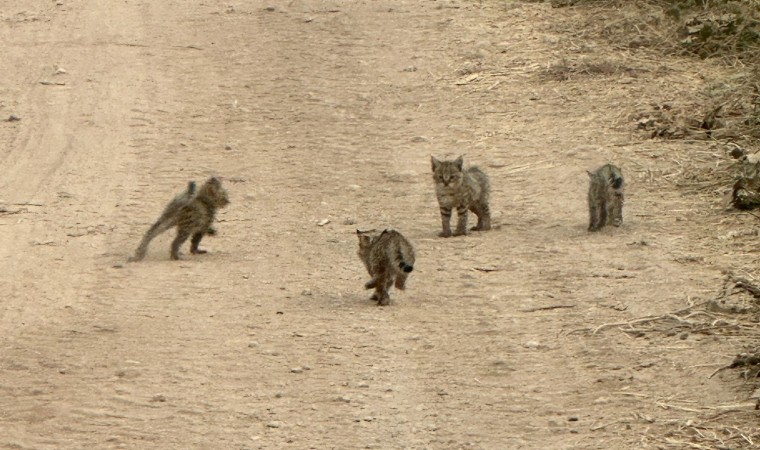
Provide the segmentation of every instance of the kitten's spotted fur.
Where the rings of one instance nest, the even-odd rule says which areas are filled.
[[[590,220],[588,230],[591,231],[597,231],[608,224],[618,227],[622,224],[623,220],[622,210],[624,201],[624,182],[622,171],[617,166],[610,164],[606,164],[594,172],[588,172],[590,179],[588,198]]]
[[[379,305],[386,305],[390,303],[389,290],[392,285],[401,290],[405,290],[405,283],[414,266],[415,258],[414,250],[411,244],[399,231],[387,229],[380,233],[357,230],[359,245],[358,255],[364,264],[371,278],[365,285],[366,289],[376,289],[371,299],[377,301]]]
[[[213,235],[216,231],[212,226],[217,209],[223,208],[229,204],[228,194],[217,177],[211,177],[196,191],[195,181],[189,182],[186,191],[176,196],[167,206],[159,218],[145,234],[131,261],[140,261],[145,257],[150,242],[156,237],[165,231],[173,227],[177,227],[177,235],[171,245],[171,258],[175,260],[179,259],[179,248],[187,239],[191,237],[191,253],[196,254],[206,253],[197,247],[205,234]]]
[[[431,156],[432,169],[442,222],[442,231],[438,236],[445,237],[452,236],[450,222],[453,208],[457,209],[458,221],[453,236],[467,234],[467,228],[468,211],[475,213],[478,218],[478,224],[471,229],[475,231],[490,230],[491,222],[489,204],[489,180],[485,173],[476,167],[470,167],[464,171],[462,156],[452,161],[447,160],[441,161]]]

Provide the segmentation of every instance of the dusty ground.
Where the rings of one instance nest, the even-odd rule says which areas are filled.
[[[648,57],[574,40],[561,31],[577,11],[535,3],[400,0],[233,2],[63,0],[0,1],[0,117],[19,116],[21,121],[0,122],[0,261],[0,449],[152,448],[161,449],[355,448],[512,449],[709,448],[721,439],[731,448],[749,448],[758,418],[741,380],[731,371],[707,378],[746,344],[741,334],[626,333],[613,326],[591,335],[588,328],[671,312],[718,295],[725,269],[756,266],[755,239],[718,239],[728,228],[753,229],[756,218],[725,213],[716,198],[687,195],[662,177],[679,173],[678,155],[721,153],[705,142],[644,140],[629,117],[639,107],[698,91],[710,63]],[[165,203],[191,179],[201,180],[213,173],[224,177],[233,203],[220,214],[219,235],[203,242],[210,254],[168,261],[169,232],[154,242],[144,263],[124,263]],[[438,210],[429,171],[429,155],[464,157],[486,169],[492,179],[495,231],[440,240]],[[355,228],[398,227],[417,246],[417,263],[406,292],[394,292],[391,307],[375,307],[362,287],[367,276],[356,255]],[[585,171],[608,161],[620,163],[629,180],[623,228],[586,233]],[[638,71],[547,77],[547,67],[578,58],[606,58],[613,54]]]

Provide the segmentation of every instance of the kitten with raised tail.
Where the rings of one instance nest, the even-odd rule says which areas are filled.
[[[489,203],[489,195],[490,187],[488,178],[482,170],[474,166],[464,169],[462,156],[453,161],[447,160],[440,161],[431,155],[432,170],[435,188],[440,210],[442,225],[442,231],[438,236],[447,237],[453,236],[450,225],[452,209],[456,209],[458,217],[457,225],[453,235],[465,235],[467,231],[468,211],[472,211],[478,218],[477,225],[472,228],[473,231],[482,231],[491,229],[491,221]]]
[[[389,291],[392,285],[400,290],[404,290],[406,281],[414,266],[415,260],[415,254],[412,244],[398,231],[391,229],[386,229],[379,233],[374,230],[366,231],[356,230],[359,241],[358,255],[364,264],[371,278],[365,285],[366,289],[376,289],[370,299],[375,301],[380,305],[388,305],[390,301]]]
[[[587,171],[590,181],[588,195],[589,213],[590,217],[588,230],[593,232],[599,230],[606,225],[610,224],[616,227],[622,226],[623,218],[622,212],[624,200],[624,180],[621,169],[612,164],[606,164],[598,169],[594,172]]]
[[[194,181],[189,182],[186,190],[177,196],[168,204],[159,218],[145,234],[133,257],[128,258],[132,262],[144,259],[150,242],[156,237],[170,228],[177,227],[177,234],[171,245],[170,259],[179,260],[179,248],[187,239],[191,237],[191,254],[198,254],[207,253],[199,248],[200,241],[206,234],[213,235],[216,231],[212,226],[217,210],[226,207],[229,203],[227,191],[223,188],[219,179],[211,176],[201,187],[197,189]]]

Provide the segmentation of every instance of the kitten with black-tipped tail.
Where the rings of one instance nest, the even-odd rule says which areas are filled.
[[[179,248],[189,237],[191,241],[191,253],[196,254],[207,253],[199,248],[199,243],[205,235],[213,235],[216,231],[212,226],[217,210],[223,208],[229,204],[227,191],[223,188],[219,179],[211,176],[198,190],[194,181],[189,182],[186,190],[177,196],[168,204],[159,218],[145,234],[133,257],[128,258],[130,262],[140,261],[145,257],[150,242],[156,237],[170,228],[177,227],[177,234],[171,245],[170,259],[179,260]]]
[[[445,160],[441,161],[431,156],[431,161],[437,199],[439,204],[442,224],[442,231],[438,236],[445,237],[463,235],[467,234],[468,211],[472,211],[478,218],[477,225],[472,228],[473,231],[482,231],[491,229],[491,220],[489,204],[489,195],[490,187],[488,178],[482,170],[474,166],[464,169],[462,156],[453,161]],[[458,220],[456,228],[452,235],[450,224],[453,208],[457,208]]]
[[[358,255],[364,264],[371,278],[365,285],[366,289],[376,289],[370,299],[377,301],[378,305],[388,305],[390,301],[389,290],[394,284],[397,289],[404,290],[407,278],[414,268],[415,254],[411,243],[398,231],[391,229],[386,229],[377,234],[374,230],[366,231],[357,230],[359,245]]]
[[[599,230],[603,227],[609,224],[619,228],[623,221],[623,216],[622,212],[624,200],[624,180],[621,169],[612,164],[606,164],[598,169],[594,172],[587,171],[590,181],[588,195],[589,213],[590,217],[588,230],[593,232]]]

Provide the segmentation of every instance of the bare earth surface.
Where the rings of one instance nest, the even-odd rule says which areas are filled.
[[[536,3],[398,0],[242,2],[63,0],[0,1],[0,119],[16,114],[22,120],[0,122],[0,449],[260,449],[301,448],[560,449],[685,448],[689,433],[736,433],[756,424],[755,406],[733,371],[707,378],[743,346],[742,336],[683,333],[637,335],[601,325],[672,312],[715,296],[722,288],[723,270],[739,264],[751,269],[758,258],[751,243],[717,239],[727,224],[749,230],[756,218],[726,215],[716,200],[702,201],[658,180],[678,170],[674,156],[710,150],[707,142],[645,140],[629,117],[638,106],[698,90],[707,62],[618,54],[639,71],[556,80],[545,76],[547,67],[565,58],[611,55],[604,43],[578,44],[561,31],[577,12]],[[210,175],[223,176],[233,203],[219,215],[218,234],[201,243],[210,253],[169,261],[170,232],[154,241],[145,262],[124,262],[163,207],[191,179],[201,181]],[[430,171],[429,155],[464,157],[490,174],[495,230],[443,240]],[[367,275],[356,254],[355,228],[399,228],[417,246],[417,263],[405,292],[392,292],[392,305],[378,308],[363,288]],[[624,226],[587,233],[586,171],[612,160],[622,166],[628,181]],[[733,448],[751,448],[750,438],[731,440]]]

